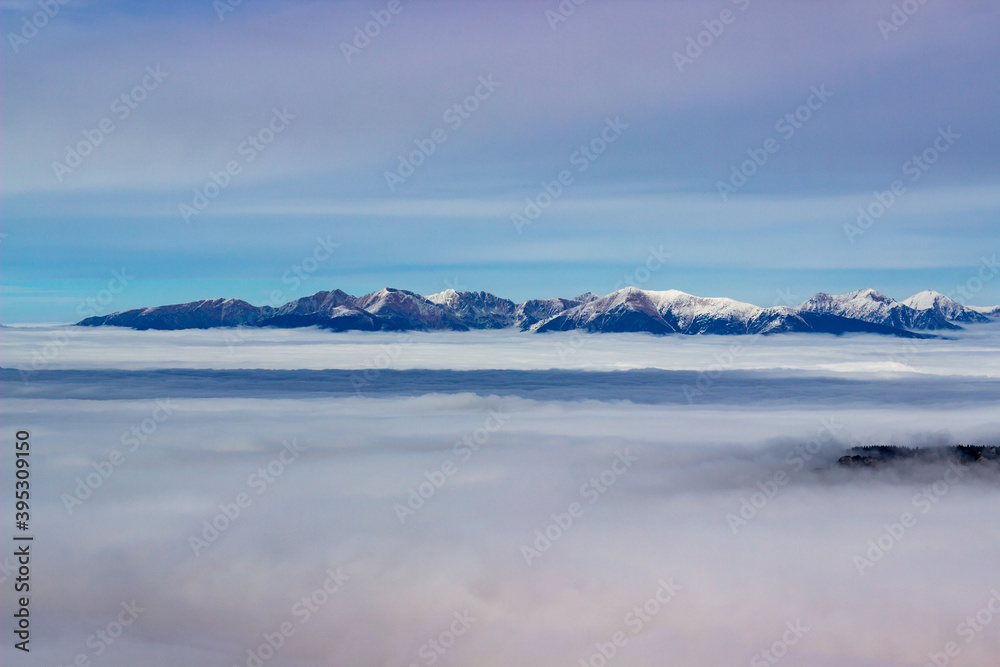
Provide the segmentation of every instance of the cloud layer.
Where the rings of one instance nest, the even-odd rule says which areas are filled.
[[[610,641],[621,665],[760,664],[766,650],[782,654],[781,664],[818,666],[923,665],[954,641],[964,664],[987,666],[1000,649],[994,626],[970,617],[995,621],[988,605],[1000,578],[994,555],[1000,540],[989,510],[1000,500],[997,471],[981,466],[956,473],[943,462],[892,470],[843,470],[832,464],[850,446],[880,444],[932,447],[960,443],[997,445],[996,396],[960,394],[984,380],[925,372],[907,387],[900,378],[795,371],[793,390],[771,372],[733,371],[695,405],[619,400],[614,385],[575,377],[536,400],[511,381],[502,395],[423,393],[427,377],[446,377],[447,371],[398,371],[416,395],[327,396],[295,393],[267,398],[205,397],[190,389],[228,372],[183,370],[189,392],[179,396],[150,370],[116,376],[65,357],[75,371],[45,371],[48,380],[24,385],[5,371],[4,423],[31,430],[35,529],[32,664],[68,664],[81,654],[105,665],[255,665],[251,650],[267,664],[292,666],[476,664],[536,666],[598,664]],[[860,363],[877,348],[887,356],[900,341],[862,339],[826,350],[845,364]],[[960,340],[955,371],[969,370],[995,354],[989,338]],[[186,332],[158,348],[184,362],[201,359],[203,339]],[[105,333],[87,344],[109,366],[135,364],[136,357],[109,355],[124,339]],[[482,382],[553,377],[544,371],[466,371]],[[132,603],[143,611],[110,645],[100,639]],[[58,398],[69,372],[89,382],[86,393]],[[691,371],[645,371],[647,390]],[[456,366],[475,365],[481,353],[452,345]],[[789,346],[789,358],[800,365],[820,348]],[[236,389],[257,375],[230,371]],[[595,367],[607,362],[610,349],[586,357]],[[16,397],[24,388],[45,391],[48,398]],[[630,355],[648,343],[623,338]],[[316,371],[274,371],[299,380]],[[13,661],[13,648],[3,645],[0,658]],[[436,357],[416,344],[416,359]],[[297,332],[306,346],[315,333]],[[857,392],[834,389],[852,381]]]
[[[821,470],[853,443],[943,444],[957,440],[997,441],[989,409],[794,409],[761,405],[741,412],[586,402],[547,402],[454,395],[396,399],[248,400],[177,399],[169,416],[70,515],[63,499],[116,448],[125,452],[121,437],[155,413],[155,401],[4,401],[6,422],[33,425],[39,493],[35,609],[38,660],[63,665],[87,649],[86,638],[112,621],[122,602],[135,601],[145,611],[102,658],[102,664],[239,664],[286,620],[296,628],[271,665],[426,664],[420,648],[449,629],[456,611],[476,620],[442,657],[442,664],[577,665],[620,630],[629,634],[619,658],[631,664],[748,664],[755,654],[779,641],[789,621],[809,628],[784,664],[913,665],[956,638],[955,627],[985,606],[1000,574],[987,555],[1000,546],[1000,536],[982,511],[999,500],[996,474],[971,473],[923,514],[912,498],[947,472],[943,465],[894,477]],[[861,576],[855,560],[908,510],[918,522]],[[348,579],[304,624],[294,605],[339,570]],[[681,588],[635,635],[628,613],[655,596],[663,580]],[[204,527],[245,492],[250,504],[195,555],[190,536],[206,536]],[[731,518],[780,471],[789,477],[734,534]],[[984,664],[1000,647],[990,628],[961,647],[966,664]],[[303,452],[263,486],[255,473],[279,460],[283,442],[294,439]],[[573,502],[581,505],[571,525],[560,531],[549,526],[569,512]],[[407,515],[411,491],[428,496]],[[535,530],[557,536],[543,549]],[[621,454],[635,462],[615,465]]]

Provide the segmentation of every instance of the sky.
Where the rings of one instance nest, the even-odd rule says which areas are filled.
[[[514,300],[611,292],[624,284],[739,299],[759,304],[872,287],[897,299],[932,288],[970,305],[1000,304],[996,251],[1000,240],[1000,126],[995,122],[1000,95],[1000,5],[980,2],[677,2],[492,2],[257,2],[72,0],[65,4],[12,0],[0,2],[3,38],[0,138],[1,322],[73,322],[93,298],[105,312],[214,297],[239,297],[257,305],[337,288],[358,295],[390,286],[428,294],[448,288],[488,291]],[[655,271],[642,270],[652,254],[669,258]]]

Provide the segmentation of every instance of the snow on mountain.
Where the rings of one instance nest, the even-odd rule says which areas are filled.
[[[296,299],[283,305],[276,310],[276,315],[302,315],[331,313],[334,309],[342,307],[354,307],[356,298],[338,289],[333,291],[322,291],[307,297]]]
[[[103,325],[128,327],[142,330],[149,329],[165,330],[184,329],[204,329],[218,327],[231,327],[256,324],[273,313],[274,308],[266,307],[259,308],[239,299],[224,299],[218,298],[187,303],[136,309],[104,316],[89,317],[78,323],[82,326],[99,326]]]
[[[460,321],[450,309],[432,302],[413,292],[391,288],[384,289],[357,298],[354,303],[355,306],[377,317],[385,323],[384,328],[397,329],[435,329],[468,330],[467,326]]]
[[[792,332],[821,332],[826,333],[867,332],[910,336],[909,332],[880,324],[851,319],[829,313],[802,313],[787,307],[765,308],[727,298],[710,298],[698,297],[675,290],[661,291],[647,291],[629,287],[568,310],[534,326],[532,330],[540,332],[580,329],[590,332],[624,332],[639,331],[652,333],[713,334],[724,335]]]
[[[981,311],[963,305],[944,295],[939,292],[929,290],[918,293],[899,303],[918,311],[930,310],[939,313],[949,322],[975,323],[989,322],[990,318]],[[983,309],[988,312],[992,309]]]
[[[582,303],[579,296],[577,299],[552,298],[548,299],[538,299],[530,300],[516,306],[515,313],[515,324],[522,330],[527,330],[538,323],[561,313]]]
[[[449,288],[441,292],[425,296],[425,299],[431,302],[439,305],[451,307],[460,300],[460,293],[451,288]]]
[[[256,326],[266,327],[293,328],[316,326],[335,331],[349,331],[353,330],[370,331],[377,331],[390,328],[377,317],[361,309],[343,305],[330,307],[326,305],[317,311],[310,311],[300,306],[287,312],[275,314],[260,321]]]
[[[983,307],[979,306],[964,306],[968,309],[986,316],[987,318],[992,319],[1000,318],[1000,306]]]
[[[560,330],[581,329],[593,332],[624,331],[644,331],[652,333],[713,334],[723,335],[791,332],[795,331],[836,333],[854,329],[844,323],[842,318],[805,318],[792,309],[784,307],[765,308],[727,298],[709,298],[699,297],[675,290],[661,291],[647,291],[629,287],[579,306],[537,325],[533,329],[540,332]]]
[[[680,332],[676,325],[664,319],[653,299],[648,292],[632,287],[628,287],[603,297],[581,304],[538,323],[531,327],[533,331],[540,332],[582,329],[591,332],[645,332],[658,334],[675,333]]]
[[[824,293],[819,293],[799,306],[799,312],[826,313],[896,328],[925,330],[956,329],[961,328],[950,321],[943,313],[933,309],[916,309],[904,303],[898,302],[870,288],[841,295],[831,295]]]
[[[708,298],[698,297],[675,290],[649,293],[655,302],[660,313],[666,318],[672,318],[679,331],[686,333],[749,333],[758,331],[780,318],[780,314],[773,309],[767,309],[726,298]]]
[[[472,328],[485,329],[503,328],[515,325],[524,331],[537,322],[547,319],[589,300],[596,299],[596,295],[589,293],[573,299],[556,298],[527,301],[521,304],[516,304],[510,300],[501,298],[486,292],[458,292],[453,289],[448,289],[426,297],[428,301],[451,309],[462,322]]]
[[[458,292],[453,289],[446,290],[426,297],[428,301],[448,309],[465,325],[474,329],[496,329],[508,327],[514,324],[517,305],[512,301],[498,297],[486,292]]]
[[[900,303],[869,288],[842,295],[818,294],[796,308],[780,307],[765,308],[727,298],[700,298],[677,290],[651,291],[628,287],[602,297],[587,292],[574,299],[559,298],[531,300],[518,304],[486,292],[461,292],[451,289],[427,296],[389,287],[357,298],[340,290],[318,292],[277,307],[258,307],[236,299],[219,299],[138,309],[82,320],[80,326],[121,326],[139,329],[174,329],[247,326],[303,327],[317,326],[337,331],[444,330],[495,329],[513,327],[537,332],[577,330],[592,332],[632,332],[698,334],[744,334],[794,332],[840,333],[858,331],[911,336],[911,330],[960,329],[956,322],[973,323],[990,321],[988,315],[1000,315],[1000,308],[984,309],[966,307],[937,292],[921,292]]]
[[[890,315],[894,300],[870,288],[841,295],[831,295],[821,292],[797,307],[800,311],[829,313],[868,321],[872,318],[887,319]]]
[[[901,303],[917,310],[923,310],[933,308],[937,308],[943,303],[948,303],[949,307],[950,305],[961,306],[939,292],[931,290],[925,290],[914,295],[900,302]]]

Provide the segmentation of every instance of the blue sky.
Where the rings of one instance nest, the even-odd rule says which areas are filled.
[[[450,287],[491,292],[514,299],[610,292],[622,282],[770,305],[780,298],[873,287],[899,299],[934,288],[974,306],[1000,304],[1000,274],[985,270],[1000,246],[1000,127],[995,120],[1000,101],[1000,7],[988,2],[913,3],[913,15],[895,14],[892,2],[602,2],[590,0],[556,21],[559,2],[406,2],[334,2],[242,2],[220,17],[213,2],[68,2],[33,33],[23,26],[42,8],[35,0],[0,2],[3,32],[0,184],[2,188],[2,322],[74,321],[86,299],[105,294],[115,270],[133,277],[101,308],[112,310],[214,297],[238,297],[259,304],[337,287],[357,295],[389,285],[428,294]],[[225,185],[196,216],[181,205],[194,207],[213,175]],[[525,200],[547,205],[520,231],[511,217],[532,212]],[[386,24],[347,49],[374,14]],[[643,272],[650,251],[670,256],[661,269]],[[337,248],[314,264],[319,238]],[[66,152],[81,145],[89,153],[72,166]],[[857,228],[859,206],[879,215]],[[749,178],[730,180],[742,165]]]

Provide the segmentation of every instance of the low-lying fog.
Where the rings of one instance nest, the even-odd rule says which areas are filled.
[[[68,665],[82,659],[101,666],[306,665],[646,666],[794,665],[827,667],[945,664],[995,667],[1000,648],[1000,472],[986,464],[955,468],[942,463],[847,469],[835,462],[852,445],[1000,445],[998,394],[948,401],[955,375],[997,376],[996,339],[974,333],[955,341],[904,341],[871,337],[682,338],[591,337],[560,364],[556,337],[493,333],[482,337],[454,334],[420,337],[393,360],[392,368],[654,367],[703,371],[734,342],[746,348],[732,368],[792,368],[814,374],[816,385],[799,401],[760,396],[691,404],[618,400],[536,400],[515,395],[442,394],[322,397],[160,396],[96,401],[114,380],[95,372],[90,398],[26,398],[9,375],[1,414],[8,433],[30,430],[33,492],[32,649],[29,662],[6,641],[0,651],[3,664]],[[259,331],[228,359],[218,331],[170,333],[86,330],[43,369],[197,367],[240,368],[360,368],[386,341],[319,332]],[[906,366],[927,375],[887,374],[886,396],[872,404],[819,390],[834,368],[875,371],[903,348]],[[4,367],[15,369],[50,332],[3,330]],[[925,401],[893,397],[908,376],[924,378]],[[1,576],[11,585],[11,528],[4,522]],[[9,455],[0,474],[13,480]]]
[[[0,329],[0,358],[4,367],[31,370],[78,368],[112,368],[135,369],[163,368],[376,369],[568,369],[611,370],[653,368],[669,370],[738,369],[803,369],[818,373],[911,372],[1000,377],[1000,323],[967,326],[964,330],[943,332],[939,339],[917,340],[868,335],[786,334],[767,336],[655,336],[646,334],[526,333],[513,330],[427,333],[351,332],[336,333],[314,328],[297,329],[243,328],[173,331],[134,331],[129,329],[49,326],[41,327],[20,326]]]

